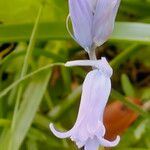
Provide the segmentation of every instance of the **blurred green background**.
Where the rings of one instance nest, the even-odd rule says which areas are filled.
[[[65,68],[64,63],[69,60],[84,59],[88,59],[87,54],[71,38],[67,32],[65,25],[66,17],[68,13],[68,0],[0,0],[0,150],[65,150],[75,150],[77,149],[74,143],[67,139],[64,140],[58,139],[51,133],[48,127],[50,122],[54,122],[59,129],[63,131],[70,129],[73,125],[77,115],[81,91],[81,86],[87,73],[91,68],[86,67]],[[127,128],[121,135],[121,141],[119,145],[112,149],[121,150],[150,150],[150,116],[149,112],[150,108],[150,22],[150,0],[122,0],[118,14],[114,32],[108,41],[104,45],[97,49],[97,57],[106,56],[110,62],[114,70],[114,74],[112,78],[112,84],[113,88],[109,102],[121,101],[126,107],[131,109],[133,113],[137,113],[139,117],[135,117]],[[142,104],[139,106],[126,98],[129,97],[133,100],[138,99]],[[115,123],[119,130],[123,127],[117,126],[117,122]],[[111,116],[115,118],[117,116]]]

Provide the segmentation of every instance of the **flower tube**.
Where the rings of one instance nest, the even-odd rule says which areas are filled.
[[[104,138],[105,132],[105,128],[103,124],[103,116],[104,110],[110,94],[111,88],[111,82],[110,78],[112,75],[112,69],[109,65],[106,59],[103,57],[102,59],[98,60],[88,60],[67,62],[65,66],[91,66],[95,68],[95,69],[89,72],[86,77],[83,84],[82,91],[80,106],[78,114],[77,119],[72,129],[68,131],[63,133],[58,131],[54,128],[53,124],[50,124],[50,128],[54,135],[60,138],[70,138],[77,144],[78,148],[84,147],[85,150],[98,150],[98,149],[100,145],[106,147],[112,147],[117,145],[120,139],[118,135],[114,141],[109,141],[105,139]]]

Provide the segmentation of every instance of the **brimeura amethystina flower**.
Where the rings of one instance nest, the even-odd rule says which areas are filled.
[[[50,128],[54,135],[60,138],[65,138],[69,137],[77,144],[78,148],[84,147],[85,149],[86,150],[98,150],[99,146],[99,145],[107,147],[112,147],[117,145],[120,140],[120,139],[119,135],[114,141],[109,141],[105,139],[104,138],[105,132],[105,128],[103,124],[103,116],[104,110],[110,94],[111,88],[111,83],[110,78],[112,74],[112,69],[109,65],[106,59],[103,57],[102,59],[98,60],[88,60],[76,61],[68,62],[67,61],[66,66],[91,66],[95,68],[95,69],[89,72],[86,77],[83,84],[81,100],[78,116],[75,124],[71,130],[67,132],[61,133],[63,132],[59,132],[54,128],[53,124],[50,124]]]
[[[95,49],[98,46],[102,45],[108,39],[112,32],[114,27],[114,24],[116,16],[120,2],[120,0],[69,0],[69,8],[70,12],[69,17],[71,18],[73,29],[73,36],[76,41],[88,52],[90,52],[91,49]]]

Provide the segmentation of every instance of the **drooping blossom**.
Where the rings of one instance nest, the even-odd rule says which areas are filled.
[[[111,88],[111,82],[110,78],[113,72],[106,59],[103,57],[102,59],[98,60],[90,60],[74,61],[68,62],[67,61],[66,66],[91,66],[95,68],[95,69],[89,72],[86,77],[83,84],[82,91],[80,106],[78,114],[77,119],[72,129],[68,131],[63,133],[58,131],[54,128],[53,124],[50,124],[50,128],[54,135],[60,138],[70,138],[77,144],[78,148],[84,147],[85,150],[98,150],[99,146],[112,147],[117,145],[120,139],[118,135],[114,141],[109,141],[105,139],[104,138],[105,132],[105,128],[103,124],[103,116],[104,110],[110,94]]]
[[[69,0],[69,9],[70,13],[69,15],[71,19],[73,28],[73,35],[75,40],[88,52],[91,52],[89,51],[96,48],[96,47],[101,45],[108,39],[112,32],[114,27],[114,24],[116,16],[120,2],[120,0]]]

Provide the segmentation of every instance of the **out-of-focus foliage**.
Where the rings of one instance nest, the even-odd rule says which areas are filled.
[[[45,5],[45,6],[40,20],[45,22],[46,21],[58,21],[59,18],[59,21],[64,21],[66,17],[68,11],[68,7],[67,2],[66,0],[61,1],[61,2],[58,0],[31,0],[11,0],[13,1],[6,0],[2,0],[0,3],[0,21],[4,23],[10,24],[27,23],[31,22],[33,23],[37,15],[40,6],[43,2]]]
[[[58,127],[63,131],[71,128],[76,118],[80,99],[81,89],[82,83],[86,74],[91,68],[83,68],[79,67],[71,68],[65,68],[63,64],[68,60],[81,59],[88,59],[86,54],[70,37],[65,27],[65,20],[68,13],[68,0],[1,0],[0,3],[0,150],[15,150],[19,149],[24,150],[65,150],[69,149],[74,150],[78,148],[69,140],[60,140],[53,136],[49,130],[48,126],[50,122],[55,122]],[[112,80],[114,89],[109,102],[119,100],[131,109],[139,114],[138,119],[122,134],[120,144],[113,149],[120,150],[146,150],[150,149],[150,113],[149,115],[150,86],[150,0],[122,0],[117,19],[115,30],[109,41],[101,47],[97,49],[97,57],[106,56],[114,69],[114,74]],[[129,101],[126,97],[133,97],[130,99],[139,99],[143,105],[138,106]]]

